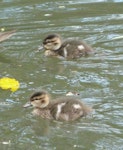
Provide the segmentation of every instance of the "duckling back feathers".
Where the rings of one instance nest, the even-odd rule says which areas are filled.
[[[63,42],[57,53],[62,56],[66,58],[79,58],[85,56],[86,56],[93,53],[93,49],[88,45],[84,42],[76,39],[67,39],[67,40]]]
[[[87,115],[90,111],[91,113],[91,109],[80,101],[80,100],[74,98],[76,97],[63,97],[61,98],[56,99],[53,103],[51,101],[50,112],[51,114],[55,120],[59,120],[72,121],[76,120],[82,117]]]

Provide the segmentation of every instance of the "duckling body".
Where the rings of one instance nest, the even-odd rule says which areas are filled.
[[[84,104],[79,100],[76,98],[72,96],[70,96],[62,97],[52,101],[50,101],[50,98],[47,92],[43,91],[39,92],[37,92],[33,94],[30,98],[30,104],[34,107],[33,114],[33,115],[40,116],[43,118],[59,120],[64,121],[73,121],[78,119],[84,116],[85,116],[92,111],[92,109]],[[24,107],[26,107],[25,104]]]
[[[45,50],[45,55],[48,56],[61,56],[67,58],[78,58],[84,56],[86,56],[90,54],[94,53],[93,49],[88,45],[84,42],[80,40],[76,39],[67,39],[63,41],[62,40],[60,36],[61,35],[55,34],[50,34],[52,35],[48,35],[43,41],[43,46]]]

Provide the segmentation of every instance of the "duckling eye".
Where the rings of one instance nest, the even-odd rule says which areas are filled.
[[[40,100],[38,98],[34,98],[32,99],[31,100],[31,101]]]
[[[54,43],[54,45],[57,45],[59,43]]]
[[[31,101],[34,101],[36,99],[31,99]]]

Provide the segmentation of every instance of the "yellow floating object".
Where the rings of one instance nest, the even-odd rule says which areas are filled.
[[[20,85],[18,81],[13,78],[4,77],[0,79],[0,87],[5,90],[11,89],[10,90],[10,91],[15,92],[17,89],[18,91],[18,89]]]
[[[1,31],[5,31],[5,28],[1,28]]]

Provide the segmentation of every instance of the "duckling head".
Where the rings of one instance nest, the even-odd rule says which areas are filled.
[[[48,106],[50,97],[49,96],[47,92],[43,91],[39,92],[35,92],[30,98],[30,102],[33,107],[38,108],[44,108]]]
[[[45,50],[49,50],[53,51],[57,50],[61,47],[62,43],[61,37],[57,34],[50,34],[52,35],[48,35],[43,41],[43,46]]]

